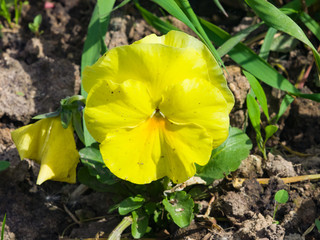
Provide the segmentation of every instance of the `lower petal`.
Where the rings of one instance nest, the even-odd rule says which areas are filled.
[[[114,174],[118,177],[137,184],[144,184],[161,178],[167,176],[175,182],[182,182],[193,176],[196,171],[194,163],[201,165],[206,164],[209,160],[212,148],[211,143],[211,137],[209,137],[204,129],[192,124],[181,126],[173,124],[165,119],[161,117],[154,116],[137,127],[133,129],[122,129],[110,133],[100,146],[100,150],[106,165],[110,170]]]

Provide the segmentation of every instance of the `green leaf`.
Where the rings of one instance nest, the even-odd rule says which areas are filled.
[[[305,12],[301,12],[300,17],[300,19],[305,25],[317,38],[320,42],[320,25]]]
[[[223,63],[219,55],[206,34],[201,25],[198,19],[190,5],[188,1],[189,0],[177,0],[177,2],[174,0],[151,0],[156,3],[168,12],[173,16],[178,19],[184,23],[197,34],[200,39],[201,39],[211,52],[219,64],[223,65]],[[178,1],[179,5],[177,3]]]
[[[5,226],[6,218],[6,214],[5,214],[3,219],[1,231],[1,240],[4,240],[4,236]]]
[[[269,54],[272,42],[273,42],[274,35],[276,34],[277,30],[274,28],[270,27],[268,30],[263,42],[262,46],[261,47],[259,56],[266,61],[267,61]]]
[[[34,18],[33,24],[34,22],[35,27],[36,25],[38,29],[41,24],[42,20],[42,16],[43,15],[39,14]]]
[[[255,53],[249,48],[243,44],[239,42],[233,49],[229,51],[228,55],[237,63],[243,68],[260,80],[264,82],[270,86],[290,93],[294,95],[320,102],[320,94],[303,94],[298,90],[286,79],[266,62]],[[220,28],[209,22],[202,19],[200,21],[206,31],[208,36],[213,43],[219,46],[223,44],[226,40],[230,38],[229,34]]]
[[[250,94],[248,94],[246,100],[248,112],[249,117],[252,125],[256,131],[256,132],[260,132],[260,120],[261,122],[260,113],[260,109],[258,104],[254,97]]]
[[[190,195],[183,191],[179,191],[171,194],[170,194],[169,198],[164,199],[162,202],[165,208],[169,213],[174,222],[181,228],[186,227],[189,225],[193,218],[194,217],[193,212],[194,203]]]
[[[133,211],[142,207],[145,201],[145,199],[141,196],[138,195],[134,197],[129,197],[122,201],[119,205],[119,206],[118,210],[120,215],[125,215]]]
[[[299,42],[298,41],[298,40],[289,35],[285,34],[282,34],[274,39],[271,46],[270,45],[270,50],[272,51],[286,53],[291,51],[294,49],[295,49]]]
[[[266,133],[265,140],[265,144],[269,138],[273,136],[276,131],[277,133],[278,127],[274,125],[268,125],[267,127],[266,125],[265,132]]]
[[[220,0],[213,0],[216,5],[223,14],[227,17],[228,17],[228,14],[227,13],[219,1]]]
[[[252,147],[252,144],[248,136],[239,129],[235,128],[230,128],[229,135],[226,141],[221,145],[217,148],[212,151],[211,157],[209,163],[203,167],[197,166],[198,177],[199,176],[203,179],[209,184],[214,180],[224,178],[224,174],[228,174],[232,171],[237,170],[242,160],[248,156],[250,151]]]
[[[245,0],[246,2],[264,22],[269,26],[286,33],[298,39],[307,45],[312,49],[318,69],[320,69],[320,56],[319,54],[302,30],[293,20],[282,12],[276,7],[267,1],[263,0]]]
[[[169,23],[162,20],[145,9],[137,2],[135,2],[135,4],[137,8],[140,12],[142,16],[146,21],[149,24],[158,30],[163,34],[165,34],[171,30],[175,30],[179,31],[180,30]]]
[[[92,176],[96,177],[97,180],[101,183],[110,185],[114,184],[119,181],[119,179],[111,173],[109,169],[106,167],[101,155],[101,154],[97,146],[93,145],[92,146],[83,148],[79,151],[81,162],[87,167],[90,174]]]
[[[39,120],[40,119],[55,117],[59,116],[61,111],[61,109],[60,107],[57,111],[43,114],[38,115],[32,118],[33,119]]]
[[[149,216],[145,213],[147,212],[143,211],[141,208],[132,212],[132,219],[133,221],[131,227],[131,231],[132,235],[135,239],[139,239],[140,238],[146,233],[148,226],[149,220]]]
[[[277,191],[277,193],[276,193],[274,198],[276,202],[281,203],[279,204],[283,204],[287,202],[289,198],[288,192],[286,190],[282,189],[282,190]]]
[[[65,127],[65,129],[68,128],[69,125],[72,119],[72,110],[68,109],[62,108],[61,115],[61,123],[64,129]]]
[[[114,11],[124,6],[130,2],[132,0],[123,0],[123,2],[122,2],[118,5],[111,10]]]
[[[241,41],[246,38],[249,34],[255,30],[263,24],[263,22],[256,24],[249,27],[239,32],[232,37],[230,38],[222,44],[218,50],[217,50],[220,57],[222,57],[226,54],[236,45]]]
[[[275,122],[279,122],[278,121],[280,118],[285,112],[291,103],[294,101],[294,97],[293,97],[288,94],[286,94],[283,100],[282,100],[278,114],[277,114]]]
[[[268,109],[267,99],[264,91],[260,84],[255,77],[251,74],[245,71],[243,71],[244,74],[249,82],[252,89],[259,102],[264,113],[267,118],[268,122],[270,119]],[[259,120],[259,125],[260,123],[260,118]],[[259,112],[260,114],[260,109]]]
[[[0,161],[0,172],[5,170],[10,166],[10,162],[6,161]]]
[[[82,121],[82,116],[80,111],[76,110],[75,110],[73,111],[72,112],[72,124],[74,129],[77,134],[78,137],[83,144],[84,142],[83,128]]]
[[[109,22],[109,15],[112,10],[113,6],[114,6],[115,0],[111,0],[105,1],[99,0],[96,5],[94,10],[89,24],[88,29],[87,37],[85,41],[81,61],[81,76],[83,71],[86,66],[90,66],[96,62],[100,56],[101,52],[106,51],[105,44],[103,40],[107,31],[108,26]],[[85,124],[83,124],[84,138],[85,145],[88,146],[95,142],[95,141],[88,131]],[[86,98],[87,94],[81,85],[81,95]]]
[[[315,225],[319,233],[320,233],[320,220],[318,219],[315,220]]]

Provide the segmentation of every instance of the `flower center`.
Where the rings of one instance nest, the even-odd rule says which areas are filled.
[[[155,117],[158,118],[165,118],[165,115],[161,112],[159,108],[157,107],[153,113],[152,112],[151,118]]]

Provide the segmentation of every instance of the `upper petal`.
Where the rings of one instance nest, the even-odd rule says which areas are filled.
[[[101,81],[93,87],[88,96],[84,115],[87,128],[96,141],[101,142],[103,141],[110,130],[120,128],[133,128],[146,120],[153,112],[155,108],[155,104],[151,99],[148,91],[144,83],[132,80],[127,80],[120,84],[109,81]]]
[[[229,125],[229,111],[227,107],[227,102],[220,90],[211,83],[201,79],[187,79],[182,82],[175,85],[167,89],[163,96],[163,100],[159,106],[161,112],[171,121],[177,124],[193,123],[206,129],[213,140],[213,147],[217,147],[224,142],[228,135]]]
[[[129,79],[143,82],[147,87],[152,97],[155,101],[159,101],[162,93],[168,86],[188,78],[200,77],[201,78],[208,78],[208,72],[206,63],[199,52],[192,48],[181,49],[161,44],[146,44],[142,43],[128,46],[124,46],[113,48],[96,63],[92,66],[85,69],[83,75],[83,85],[85,90],[89,92],[91,88],[101,80],[106,81],[110,80],[117,83],[121,83]]]
[[[11,133],[12,138],[15,143],[21,158],[29,158],[36,161],[41,164],[37,182],[37,184],[40,184],[47,180],[52,179],[52,180],[73,183],[76,181],[76,167],[79,161],[79,155],[75,143],[73,135],[73,130],[71,126],[66,129],[62,128],[60,117],[48,118],[40,120],[33,124],[25,126],[16,130]]]
[[[206,61],[207,69],[210,80],[216,87],[220,89],[220,90],[227,102],[227,110],[230,112],[233,107],[234,103],[234,99],[233,95],[228,87],[221,68],[211,53],[206,46],[202,42],[195,38],[183,32],[173,30],[169,32],[165,35],[159,37],[154,34],[149,35],[133,44],[153,44],[155,43],[160,44],[164,44],[164,45],[183,49],[190,48],[194,49],[200,53],[202,58]],[[193,77],[189,77],[190,80]]]

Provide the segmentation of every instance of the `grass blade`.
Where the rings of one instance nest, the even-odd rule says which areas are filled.
[[[269,2],[262,0],[245,0],[246,2],[265,23],[269,26],[286,33],[296,38],[301,41],[307,45],[311,48],[314,55],[315,61],[319,70],[320,70],[320,55],[309,40],[303,31],[291,18],[286,15],[280,10]]]
[[[91,65],[97,61],[100,56],[101,52],[105,52],[107,50],[104,42],[105,34],[106,34],[109,22],[109,16],[114,6],[115,0],[104,1],[102,0],[98,0],[92,15],[88,28],[87,38],[86,38],[82,55],[81,64],[81,74],[85,67]],[[89,133],[84,123],[83,128],[85,145],[89,146],[95,141]],[[88,95],[81,86],[81,95],[85,97]]]
[[[255,77],[251,74],[245,71],[243,71],[244,74],[249,82],[252,89],[259,102],[262,109],[269,122],[270,119],[268,111],[267,99],[264,91],[260,84]]]
[[[1,240],[5,239],[4,238],[5,225],[6,219],[6,214],[5,214],[3,219],[1,233]]]
[[[223,65],[223,63],[215,48],[214,47],[203,29],[197,17],[193,11],[188,1],[186,0],[178,0],[176,1],[180,3],[181,9],[179,6],[174,0],[151,0],[154,2],[164,9],[173,16],[178,19],[184,23],[197,34],[200,39],[201,39],[211,52],[219,64]]]
[[[228,53],[231,58],[243,68],[260,80],[273,87],[290,93],[297,96],[309,99],[320,102],[320,93],[312,94],[303,94],[297,89],[285,78],[273,68],[265,61],[256,54],[249,48],[243,44],[239,43]],[[230,35],[222,29],[211,23],[202,19],[200,19],[201,24],[203,24],[204,29],[210,39],[214,43],[219,46],[223,44],[227,40],[230,38]]]
[[[279,111],[277,115],[276,114],[275,122],[278,122],[280,118],[285,112],[289,106],[294,100],[294,97],[293,97],[288,94],[286,94],[281,103]]]
[[[222,57],[226,54],[236,45],[244,39],[252,32],[262,25],[264,23],[262,22],[257,24],[256,24],[249,27],[239,32],[232,37],[230,38],[222,44],[218,50],[217,50],[220,57]]]
[[[266,61],[267,61],[269,54],[271,45],[273,41],[274,35],[276,34],[277,30],[275,28],[271,27],[270,27],[267,32],[266,37],[265,35],[264,41],[261,47],[259,56]]]
[[[300,19],[305,25],[317,38],[320,42],[320,25],[306,13],[304,12],[303,11],[300,15]]]
[[[223,14],[227,17],[228,17],[228,14],[227,13],[219,1],[220,0],[213,0],[216,5]]]
[[[180,30],[169,23],[161,20],[161,19],[154,15],[150,12],[142,7],[138,2],[135,2],[135,4],[137,8],[140,12],[142,16],[146,21],[149,24],[155,28],[163,34],[165,34],[171,30]]]

